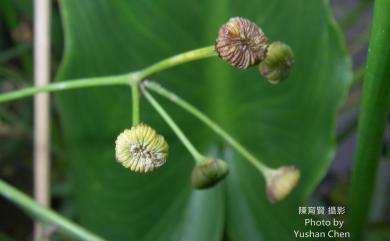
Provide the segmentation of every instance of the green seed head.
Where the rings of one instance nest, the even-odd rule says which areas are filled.
[[[123,131],[116,139],[116,145],[115,149],[116,153],[116,160],[125,167],[133,171],[142,173],[152,171],[161,166],[166,162],[168,150],[168,145],[165,140],[164,137],[156,133],[156,131],[146,124],[139,124]]]
[[[275,84],[282,80],[286,79],[289,76],[290,70],[294,62],[294,56],[291,48],[287,45],[281,42],[274,42],[269,45],[266,56],[264,61],[260,63],[259,68],[261,75],[267,78],[271,83]]]
[[[296,185],[300,177],[300,171],[293,166],[283,166],[275,170],[272,170],[270,175],[267,176],[266,185],[268,199],[273,203],[274,203],[283,199],[289,194]]]
[[[199,163],[195,166],[192,172],[191,181],[193,186],[198,189],[205,189],[214,186],[228,174],[228,165],[223,161],[219,159],[206,159]]]

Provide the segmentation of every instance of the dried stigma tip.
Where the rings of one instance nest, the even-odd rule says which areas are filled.
[[[241,17],[232,18],[220,28],[218,34],[215,44],[215,50],[222,59],[227,61],[232,65],[238,68],[243,69],[256,65],[262,61],[265,57],[268,45],[268,41],[262,30],[257,25],[246,19]]]
[[[146,124],[139,124],[123,131],[117,138],[115,143],[116,159],[125,167],[137,172],[145,173],[153,170],[161,166],[166,162],[168,150],[168,145],[165,140],[164,137],[156,133],[156,131]]]
[[[282,80],[286,79],[289,75],[290,70],[294,62],[294,56],[291,48],[287,45],[281,42],[274,42],[269,45],[266,56],[265,60],[259,64],[259,70],[262,75],[267,78],[269,82],[275,84]]]
[[[296,185],[299,179],[300,175],[300,171],[293,166],[283,166],[275,170],[272,170],[270,175],[267,178],[267,195],[270,202],[274,203],[283,199],[287,196]]]
[[[216,184],[225,177],[228,173],[228,168],[227,163],[219,159],[205,159],[200,163],[195,166],[192,172],[191,181],[193,186],[198,189],[205,189],[213,186]]]

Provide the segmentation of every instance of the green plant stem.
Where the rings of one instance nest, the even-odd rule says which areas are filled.
[[[185,146],[193,157],[197,163],[199,163],[206,158],[193,146],[193,145],[177,125],[174,121],[163,108],[154,98],[148,91],[144,90],[143,89],[143,93],[146,98],[149,102],[154,108],[161,116],[171,128]]]
[[[381,152],[390,103],[390,85],[389,81],[390,71],[390,1],[386,0],[376,0],[374,6],[374,14],[369,46],[367,65],[363,83],[363,90],[359,120],[355,163],[353,171],[351,191],[349,198],[349,229],[351,232],[352,240],[362,240],[365,229],[375,181],[377,173],[378,163]]]
[[[142,80],[149,76],[153,74],[177,65],[182,64],[200,59],[216,56],[217,56],[215,52],[214,51],[214,46],[208,46],[183,53],[176,55],[161,61],[157,63],[145,68],[138,73],[138,79]]]
[[[169,68],[195,60],[216,56],[216,55],[212,46],[201,48],[190,51],[168,58],[141,70],[120,75],[113,76],[99,77],[86,78],[53,83],[45,86],[30,87],[6,93],[0,94],[0,103],[30,96],[43,92],[52,92],[72,89],[101,86],[133,84],[135,82],[139,82],[148,76]]]
[[[238,152],[250,162],[254,166],[262,173],[266,176],[270,173],[270,168],[264,164],[253,155],[244,147],[207,116],[190,104],[175,94],[162,87],[163,86],[153,82],[147,81],[143,83],[145,87],[157,93],[178,105],[196,117],[209,127],[216,133],[220,136],[234,148]]]
[[[94,241],[103,241],[104,239],[99,237],[96,235],[56,213],[51,210],[44,207],[34,201],[29,197],[23,193],[6,183],[2,180],[0,180],[0,194],[10,201],[15,203],[35,216],[42,221],[49,223],[55,226],[60,230],[77,238],[81,240]]]
[[[133,126],[137,125],[140,121],[140,107],[139,98],[140,100],[139,92],[139,88],[138,83],[135,82],[131,84],[132,96],[132,112]]]
[[[133,80],[132,75],[125,74],[127,75],[122,75],[105,77],[101,77],[82,79],[62,82],[58,82],[46,85],[26,88],[10,92],[5,93],[0,95],[0,103],[9,101],[33,95],[44,92],[51,92],[82,88],[99,86],[118,85],[122,84],[124,85],[129,83]]]

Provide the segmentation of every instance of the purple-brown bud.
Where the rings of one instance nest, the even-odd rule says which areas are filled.
[[[259,64],[265,57],[268,45],[268,41],[262,30],[258,26],[247,19],[240,17],[233,17],[219,29],[218,35],[215,44],[215,50],[222,59],[227,61],[232,65],[238,68],[243,69]]]

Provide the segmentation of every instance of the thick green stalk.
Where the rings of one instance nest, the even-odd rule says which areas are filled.
[[[53,225],[61,231],[81,240],[92,241],[103,241],[104,239],[94,234],[80,226],[72,222],[51,210],[44,207],[34,201],[29,197],[23,193],[1,180],[0,181],[0,195],[4,196],[5,198],[18,205],[29,212],[35,217],[44,222],[49,223]]]
[[[376,176],[379,159],[381,152],[390,103],[390,85],[389,81],[390,71],[390,0],[375,0],[374,14],[370,39],[367,64],[363,85],[363,90],[359,120],[355,163],[353,171],[352,184],[349,200],[350,204],[349,209],[349,228],[353,240],[361,240],[366,223]]]
[[[244,157],[261,172],[266,176],[270,173],[270,168],[268,167],[260,161],[238,142],[212,120],[200,111],[190,104],[175,94],[169,91],[156,83],[150,82],[144,82],[144,86],[155,92],[163,96],[174,103],[178,105],[196,117],[212,129],[216,133],[219,135],[227,142],[238,152]]]
[[[199,163],[206,158],[204,158],[204,157],[193,145],[174,121],[163,108],[154,98],[150,93],[145,90],[143,92],[145,97],[166,122],[178,137],[188,150],[198,164]]]
[[[132,96],[132,116],[133,126],[137,125],[140,121],[140,100],[138,83],[136,82],[135,82],[131,84]]]
[[[82,79],[58,82],[43,86],[26,88],[6,93],[0,95],[0,103],[34,95],[43,92],[52,92],[80,88],[103,86],[112,85],[132,84],[135,82],[139,82],[148,76],[169,68],[195,60],[216,56],[213,46],[197,49],[176,55],[163,60],[141,70],[121,75],[100,77],[84,78]]]

